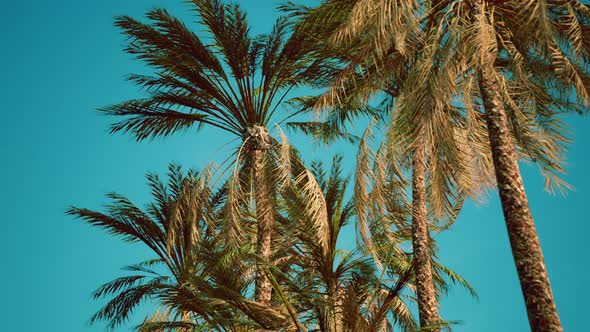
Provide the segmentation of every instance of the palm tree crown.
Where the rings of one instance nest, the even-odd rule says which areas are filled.
[[[286,18],[279,18],[270,34],[251,38],[245,15],[237,5],[226,5],[216,0],[196,0],[192,1],[210,40],[205,41],[186,27],[182,22],[171,16],[165,9],[156,9],[148,12],[149,25],[127,16],[117,17],[115,23],[129,38],[125,51],[142,60],[155,71],[154,75],[130,75],[128,79],[146,91],[149,96],[120,103],[101,109],[104,113],[125,118],[111,126],[111,132],[129,132],[139,140],[166,136],[196,126],[210,125],[245,139],[255,133],[254,126],[266,127],[280,109],[280,105],[291,89],[306,82],[320,66],[305,57],[305,40],[301,35],[293,34],[288,37]],[[286,116],[276,120],[286,120]]]

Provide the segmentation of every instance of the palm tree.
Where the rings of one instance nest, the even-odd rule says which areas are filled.
[[[431,174],[429,182],[424,179],[426,161],[406,152],[408,146],[390,141],[381,142],[376,151],[371,149],[373,134],[370,126],[366,131],[360,143],[357,159],[355,194],[362,239],[372,248],[392,248],[387,244],[396,243],[402,247],[406,241],[411,243],[414,272],[412,281],[415,286],[421,329],[427,331],[438,331],[447,323],[438,315],[438,298],[449,289],[446,279],[464,286],[474,297],[478,297],[472,287],[457,274],[439,263],[436,258],[436,245],[430,233],[446,230],[455,220],[462,206],[464,198],[456,195],[453,202],[449,201],[445,204],[454,204],[453,211],[438,215],[432,202],[436,186],[442,186],[432,181],[435,177]],[[391,252],[377,253],[378,261],[388,260]],[[407,174],[407,163],[411,163],[412,173]],[[417,175],[416,169],[422,167],[421,180]],[[444,195],[453,198],[453,189]],[[424,162],[424,165],[416,165],[416,160]],[[434,183],[427,188],[424,183]],[[417,198],[420,194],[425,195]]]
[[[301,175],[294,182],[281,196],[285,219],[282,224],[295,228],[290,233],[297,239],[294,244],[293,267],[279,272],[285,282],[283,288],[293,301],[300,317],[320,331],[369,331],[382,332],[391,330],[396,326],[405,331],[415,331],[418,326],[408,308],[407,302],[415,300],[406,293],[415,291],[416,285],[415,268],[416,262],[415,257],[402,249],[411,238],[408,221],[412,215],[405,196],[406,182],[390,168],[387,176],[372,179],[372,191],[368,193],[370,205],[356,193],[353,200],[345,201],[349,181],[342,174],[342,157],[335,156],[328,171],[322,163],[313,163],[310,172],[296,172]],[[338,248],[337,243],[346,226],[355,220],[361,233],[366,226],[371,234],[371,247],[360,247],[352,251],[346,251]],[[449,281],[465,286],[474,294],[473,289],[458,275],[440,264],[432,257],[434,250],[428,250],[429,257],[433,262],[433,275],[437,296],[449,288]],[[304,186],[297,183],[312,175],[316,182],[313,191],[309,186],[313,181],[306,180]],[[310,206],[309,201],[318,201],[317,196],[321,197],[321,209]],[[375,199],[381,195],[388,196],[387,200]],[[355,192],[360,184],[355,183]]]
[[[475,78],[483,106],[497,183],[513,254],[526,304],[530,324],[532,331],[562,331],[561,325],[555,304],[541,248],[518,165],[518,152],[515,148],[515,143],[521,145],[530,156],[548,170],[548,181],[558,179],[554,171],[560,172],[564,147],[559,145],[563,140],[560,124],[553,115],[580,109],[571,102],[576,99],[579,105],[590,105],[590,77],[587,64],[590,57],[590,39],[584,37],[590,29],[590,9],[578,1],[544,1],[523,3],[515,1],[472,1],[454,6],[442,2],[436,3],[432,11],[436,40],[442,40],[455,50],[448,58],[453,66],[461,65],[466,68],[466,74]],[[539,145],[532,149],[527,149],[526,138],[519,129],[534,122],[543,132],[539,136],[549,137],[548,143]],[[448,17],[455,17],[450,23]]]
[[[101,320],[108,320],[108,327],[113,328],[127,321],[139,304],[148,299],[154,301],[162,308],[138,327],[140,331],[150,332],[171,329],[190,331],[199,328],[216,331],[244,331],[259,328],[265,329],[288,328],[292,323],[285,312],[247,298],[246,294],[252,281],[253,255],[249,244],[237,249],[226,244],[223,228],[225,223],[223,206],[227,197],[227,185],[215,190],[211,189],[211,177],[207,172],[185,171],[171,164],[168,183],[163,183],[155,174],[147,175],[154,200],[142,210],[125,197],[115,193],[108,195],[112,202],[106,209],[106,213],[72,207],[66,212],[127,242],[138,242],[148,247],[155,256],[151,259],[126,267],[131,274],[120,277],[99,287],[93,294],[93,298],[112,297],[103,308],[90,318],[91,324]]]
[[[294,227],[292,233],[296,239],[293,248],[293,265],[281,274],[286,294],[290,294],[306,324],[318,331],[334,332],[355,331],[384,331],[384,327],[392,327],[395,323],[405,331],[415,331],[416,324],[401,294],[408,284],[412,265],[408,255],[403,254],[395,259],[388,267],[389,282],[381,282],[373,261],[367,251],[357,249],[349,252],[338,248],[337,243],[344,227],[354,220],[355,214],[354,200],[345,201],[348,180],[342,175],[341,157],[335,156],[327,173],[322,163],[313,163],[310,171],[304,171],[282,195],[281,204],[284,208],[284,224]],[[321,197],[319,207],[315,210],[308,202],[319,200],[314,197]],[[315,183],[312,191],[309,183]],[[314,178],[310,181],[306,177]]]
[[[411,171],[412,213],[412,240],[413,254],[416,261],[416,278],[421,327],[430,326],[432,331],[438,331],[436,326],[440,321],[435,284],[433,277],[434,272],[431,249],[433,242],[430,231],[442,223],[453,223],[460,211],[465,200],[470,197],[475,199],[493,185],[490,153],[487,138],[484,131],[485,127],[481,117],[452,102],[453,96],[438,86],[453,86],[453,77],[437,70],[440,65],[433,65],[427,81],[421,83],[418,78],[421,74],[412,64],[402,76],[402,80],[397,91],[386,88],[387,96],[396,107],[390,120],[386,142],[389,150],[388,155],[389,162]],[[430,55],[427,49],[420,54],[412,55],[412,62],[422,61]],[[438,59],[430,59],[436,63]]]
[[[512,248],[532,329],[556,331],[561,330],[542,255],[517,163],[518,156],[530,158],[539,165],[549,184],[564,188],[561,179],[565,137],[561,123],[555,116],[565,111],[582,111],[589,101],[588,50],[589,8],[578,1],[540,1],[523,4],[517,1],[432,1],[429,8],[413,2],[401,2],[374,0],[347,1],[350,10],[346,14],[350,24],[340,26],[332,39],[348,41],[357,35],[368,36],[369,41],[359,44],[365,48],[358,51],[362,62],[353,63],[352,68],[359,64],[382,64],[391,54],[388,47],[377,48],[377,52],[371,51],[371,45],[390,45],[395,42],[402,51],[417,45],[431,56],[424,56],[414,65],[419,73],[409,86],[419,86],[430,80],[434,67],[445,76],[460,80],[461,84],[439,85],[444,94],[460,99],[468,112],[478,113],[476,99],[481,98],[485,110],[480,117],[485,120],[491,154]],[[417,28],[425,31],[424,38],[417,44],[410,38],[402,38]],[[388,77],[375,71],[369,86],[376,87]],[[355,71],[351,70],[336,81],[338,89]],[[325,3],[339,7],[333,0]],[[418,101],[424,100],[425,95],[419,95]],[[327,100],[338,99],[331,96]]]
[[[411,28],[405,30],[407,41],[391,44],[393,37],[388,34],[383,43],[377,43],[369,37],[384,21],[382,17],[375,17],[364,26],[351,23],[353,32],[346,32],[347,26],[354,16],[362,15],[364,10],[360,2],[350,1],[345,2],[328,1],[318,8],[312,10],[285,8],[304,16],[300,29],[311,28],[315,35],[320,34],[320,47],[327,48],[320,56],[330,55],[337,51],[341,61],[345,64],[336,70],[328,92],[302,104],[306,109],[316,111],[317,107],[327,108],[330,114],[327,120],[312,127],[329,128],[322,132],[324,140],[343,137],[341,128],[345,121],[335,121],[331,119],[346,119],[357,116],[357,110],[362,108],[368,97],[378,91],[385,91],[387,98],[381,108],[395,109],[388,124],[389,132],[387,140],[390,149],[395,149],[395,153],[389,154],[392,163],[401,163],[412,172],[412,241],[421,326],[436,326],[440,321],[430,252],[431,242],[428,219],[434,217],[440,219],[455,218],[466,196],[474,196],[490,183],[489,163],[485,162],[489,155],[486,146],[487,141],[482,134],[482,119],[472,116],[465,116],[450,101],[448,94],[440,95],[438,84],[453,84],[447,77],[437,74],[435,70],[430,74],[428,82],[416,84],[415,76],[422,74],[413,67],[418,57],[428,53],[417,45],[423,41],[423,32],[415,29],[413,24],[417,19],[415,9],[410,1],[400,4],[396,12],[408,13],[401,21]],[[336,45],[322,42],[331,39],[340,39]],[[379,16],[380,10],[377,5],[372,13]],[[473,174],[473,169],[480,171],[478,175]],[[353,37],[358,32],[362,37]],[[360,166],[356,172],[363,172]],[[369,239],[363,234],[365,242]]]
[[[237,163],[244,162],[247,167],[235,167],[251,172],[257,221],[257,253],[262,263],[269,259],[274,218],[274,185],[272,181],[274,150],[278,145],[268,133],[268,125],[274,121],[279,122],[296,114],[281,112],[280,105],[292,89],[305,82],[321,66],[305,58],[306,44],[302,35],[292,34],[287,38],[287,21],[280,18],[269,35],[250,38],[246,16],[237,5],[226,5],[218,0],[192,0],[211,43],[206,41],[192,32],[180,21],[161,8],[147,12],[148,25],[127,16],[117,17],[115,23],[129,39],[125,51],[144,61],[155,72],[152,76],[130,75],[129,80],[145,90],[149,96],[112,105],[102,110],[105,114],[125,118],[111,126],[111,132],[123,132],[132,134],[139,140],[168,136],[195,127],[211,126],[231,134],[241,140]],[[267,277],[259,271],[255,286],[256,299],[267,304],[271,301],[271,284]],[[246,192],[245,188],[236,189],[231,186],[230,201],[239,198],[238,192]],[[240,238],[239,225],[233,224],[234,237]],[[238,209],[232,207],[230,202],[227,213],[235,213]],[[231,185],[238,185],[240,181],[235,180]]]

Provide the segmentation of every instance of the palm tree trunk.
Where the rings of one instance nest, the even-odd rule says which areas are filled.
[[[481,62],[477,71],[479,88],[484,107],[488,133],[500,199],[509,237],[511,247],[527,309],[530,327],[533,332],[559,332],[563,331],[554,300],[541,248],[518,165],[516,152],[513,145],[507,117],[494,64],[498,54],[498,48],[496,42],[491,49],[482,49],[479,54]],[[484,1],[472,1],[473,16],[475,25],[481,27],[491,23],[487,21],[483,8]],[[489,31],[481,30],[482,37],[495,41],[495,35]]]
[[[334,306],[333,319],[334,321],[332,330],[335,332],[343,332],[344,330],[343,320],[344,316],[343,309],[343,304],[344,290],[337,285],[333,285],[331,293],[333,297],[334,301]]]
[[[507,117],[496,77],[493,68],[485,66],[478,71],[478,82],[484,106],[488,130],[499,193],[513,255],[526,304],[530,327],[533,332],[542,331],[563,331],[554,300],[540,244],[530,210],[511,137]]]
[[[413,204],[412,209],[412,239],[416,287],[418,298],[419,319],[421,327],[436,325],[439,321],[438,304],[433,282],[430,250],[429,241],[429,233],[427,221],[425,178],[425,153],[423,144],[419,144],[415,150],[413,158],[412,193]],[[428,331],[440,331],[440,328],[433,328]]]
[[[267,168],[265,166],[265,151],[257,148],[254,152],[254,158],[253,167],[255,192],[257,227],[257,254],[264,264],[268,264],[271,252],[271,241],[273,221],[273,203],[271,183],[269,179],[269,174],[264,173]],[[255,297],[256,301],[266,304],[270,304],[272,292],[272,286],[269,279],[260,266],[257,268],[257,274],[255,282]]]

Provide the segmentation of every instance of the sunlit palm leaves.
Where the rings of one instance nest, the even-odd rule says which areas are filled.
[[[520,156],[529,158],[539,165],[551,190],[560,190],[568,186],[559,178],[564,171],[563,166],[567,129],[558,117],[561,113],[574,111],[583,112],[588,106],[587,94],[590,84],[587,62],[588,52],[583,50],[578,51],[572,47],[573,40],[580,41],[576,33],[563,28],[568,25],[588,28],[588,15],[583,13],[586,6],[577,1],[563,2],[531,2],[524,6],[513,0],[484,5],[485,15],[473,15],[472,7],[465,3],[440,2],[429,15],[433,23],[432,30],[436,42],[444,41],[444,46],[436,49],[439,54],[446,51],[446,68],[459,68],[465,77],[460,81],[462,101],[468,108],[478,108],[480,95],[476,80],[473,75],[483,61],[493,64],[496,69],[513,139],[519,148]],[[569,55],[556,62],[554,53],[559,44],[559,51]],[[576,20],[565,14],[576,7]],[[482,58],[483,55],[493,55],[491,59]]]
[[[563,125],[556,116],[565,111],[578,111],[589,106],[588,93],[590,86],[587,50],[580,36],[581,27],[589,25],[586,6],[578,1],[534,1],[528,2],[508,1],[496,2],[475,1],[461,4],[442,3],[432,13],[441,41],[450,41],[450,50],[446,68],[461,65],[468,82],[475,78],[483,106],[499,192],[510,241],[526,305],[531,329],[561,331],[562,328],[553,297],[540,245],[517,162],[518,152],[524,153],[540,166],[549,187],[561,189],[565,186],[559,176],[563,171],[565,135]],[[575,99],[583,107],[569,107]],[[515,143],[520,145],[521,151],[515,150]]]
[[[441,211],[441,207],[451,207],[478,186],[472,184],[477,178],[470,174],[472,164],[482,165],[484,185],[492,182],[488,180],[493,160],[507,221],[526,218],[528,229],[534,229],[516,163],[517,157],[529,158],[539,165],[550,189],[568,187],[560,178],[563,171],[566,132],[557,115],[569,111],[580,111],[588,108],[588,54],[583,35],[588,29],[588,7],[578,1],[434,1],[417,5],[404,18],[394,16],[384,23],[378,17],[394,11],[401,5],[393,1],[361,1],[347,2],[348,6],[333,7],[333,2],[327,1],[305,17],[308,22],[316,16],[349,22],[333,35],[333,41],[343,43],[343,37],[364,41],[391,44],[380,30],[363,30],[376,24],[392,33],[400,30],[391,22],[408,24],[405,31],[418,31],[417,38],[408,38],[400,45],[415,45],[419,52],[409,53],[409,70],[394,75],[403,79],[399,89],[388,89],[396,93],[396,130],[402,129],[402,144],[407,139],[408,151],[415,152],[424,145],[430,152],[426,161],[433,172],[429,182],[432,188],[430,199],[435,210]],[[388,90],[386,82],[391,71],[381,74],[376,65],[395,61],[397,51],[403,60],[406,47],[391,47],[389,52],[378,51],[369,53],[360,61],[350,58],[354,68],[333,80],[332,88],[315,107],[323,108],[340,100],[339,96],[352,93],[343,89],[343,81],[357,81],[356,76],[374,68],[372,75],[386,78],[380,87],[369,82],[365,88],[355,89],[363,98],[376,89]],[[525,258],[515,251],[519,273],[533,266],[543,266],[539,250],[537,256]],[[526,235],[533,247],[539,247],[534,230]],[[527,280],[533,285],[536,275],[547,275],[539,270],[528,274]],[[535,317],[542,317],[530,311],[532,328],[540,328]],[[548,282],[543,282],[545,288],[535,292],[549,294],[546,298],[551,298]],[[512,246],[518,246],[526,240],[520,237]],[[510,159],[510,167],[502,166],[506,158]],[[457,199],[447,199],[454,192],[458,193]],[[489,144],[480,132],[487,131]],[[518,188],[514,193],[508,193],[508,187]],[[523,262],[532,260],[539,261],[537,265]],[[331,13],[336,10],[344,11],[339,16]],[[493,129],[502,122],[508,122],[499,129]],[[510,229],[511,239],[518,233]],[[407,9],[414,2],[406,2]],[[527,303],[538,302],[530,298]],[[483,101],[484,111],[479,101]],[[555,327],[559,325],[557,317]]]
[[[401,295],[401,289],[405,288],[409,278],[401,276],[412,268],[407,255],[393,257],[397,261],[401,260],[403,269],[395,271],[400,275],[391,274],[386,280],[380,280],[378,272],[370,255],[365,250],[345,251],[337,248],[337,243],[343,233],[343,228],[354,220],[356,214],[353,201],[345,201],[348,180],[342,174],[341,157],[336,157],[327,173],[323,165],[319,163],[312,164],[312,171],[304,176],[315,176],[318,194],[322,196],[324,214],[318,214],[309,205],[308,189],[295,183],[284,195],[285,218],[296,224],[294,232],[298,239],[294,248],[297,260],[285,278],[292,280],[286,284],[288,292],[298,305],[307,324],[316,325],[319,331],[377,331],[383,324],[391,326],[397,324],[405,330],[412,330],[416,325]],[[321,227],[317,222],[324,223]],[[382,314],[376,315],[381,310]]]

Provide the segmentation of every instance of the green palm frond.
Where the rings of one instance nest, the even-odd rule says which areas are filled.
[[[109,233],[122,236],[124,240],[138,242],[148,246],[157,258],[126,267],[133,274],[120,277],[98,288],[92,295],[96,298],[111,297],[107,304],[91,318],[91,323],[104,319],[112,329],[127,320],[139,304],[148,299],[158,301],[174,312],[181,313],[192,312],[199,321],[218,322],[211,325],[218,329],[229,324],[231,320],[240,316],[240,310],[232,301],[239,303],[245,301],[243,294],[247,288],[248,278],[242,279],[242,274],[249,269],[242,257],[252,250],[247,248],[232,256],[222,247],[216,246],[223,227],[216,227],[221,220],[226,185],[219,190],[210,189],[210,172],[185,171],[171,164],[168,183],[162,183],[155,174],[148,175],[148,181],[155,201],[147,205],[147,212],[142,211],[126,198],[117,194],[109,194],[113,202],[106,207],[107,213],[100,213],[85,209],[71,208],[67,212],[78,217],[92,225],[105,229]],[[162,327],[162,324],[143,325],[143,329]],[[256,314],[261,308],[255,307],[251,310]]]
[[[308,205],[305,198],[296,188],[290,187],[281,196],[287,218],[298,221],[295,233],[298,240],[295,244],[297,258],[294,262],[297,268],[293,268],[281,276],[286,294],[293,294],[290,298],[297,302],[300,315],[308,324],[317,324],[322,329],[330,331],[344,329],[343,331],[367,330],[372,322],[369,309],[381,302],[381,311],[384,319],[398,312],[402,315],[395,318],[398,326],[404,326],[404,330],[411,330],[406,326],[416,326],[411,314],[396,292],[392,292],[383,304],[380,298],[370,297],[371,293],[395,288],[396,282],[390,289],[390,282],[379,278],[374,261],[367,251],[361,248],[351,251],[342,250],[337,248],[338,239],[341,235],[345,225],[355,220],[356,214],[354,202],[345,200],[348,182],[342,173],[342,157],[334,157],[328,172],[322,163],[312,163],[311,170],[306,176],[313,175],[324,199],[328,226],[326,230],[327,242],[323,244],[318,238],[317,229],[313,219],[319,218]],[[398,278],[398,272],[403,273],[404,269],[396,271],[388,270],[392,279],[398,281],[398,291],[405,287],[408,279]],[[408,256],[403,253],[401,257],[390,255],[389,264],[395,266],[391,261],[406,260]],[[388,324],[397,324],[387,318]],[[361,290],[365,295],[359,297]],[[399,266],[408,266],[399,262]]]
[[[443,265],[436,261],[433,261],[433,266],[434,274],[436,279],[438,289],[443,293],[448,292],[450,285],[444,280],[441,278],[448,278],[453,285],[461,286],[467,290],[471,296],[478,300],[479,298],[476,291],[470,283],[456,272]]]
[[[156,295],[162,288],[167,286],[162,285],[159,279],[154,279],[147,283],[122,290],[118,290],[116,295],[101,309],[90,318],[89,322],[92,324],[100,320],[108,321],[108,328],[113,329],[128,319],[138,305],[151,296]]]
[[[322,70],[322,60],[312,59],[308,55],[311,51],[305,34],[288,32],[288,21],[284,18],[278,18],[270,34],[252,37],[246,15],[238,5],[231,5],[215,0],[194,0],[192,4],[193,10],[197,12],[205,33],[202,37],[192,32],[186,25],[163,9],[154,9],[145,14],[148,22],[144,23],[128,16],[116,17],[115,24],[128,38],[126,52],[145,62],[155,72],[151,75],[129,75],[128,79],[147,93],[149,98],[128,101],[100,109],[103,113],[124,119],[112,125],[111,132],[129,132],[139,140],[168,136],[196,125],[197,129],[204,125],[216,127],[241,138],[249,127],[256,125],[267,126],[281,108],[280,104],[292,88],[314,80]],[[203,38],[211,38],[214,44],[208,45]],[[290,115],[282,112],[282,119]]]

